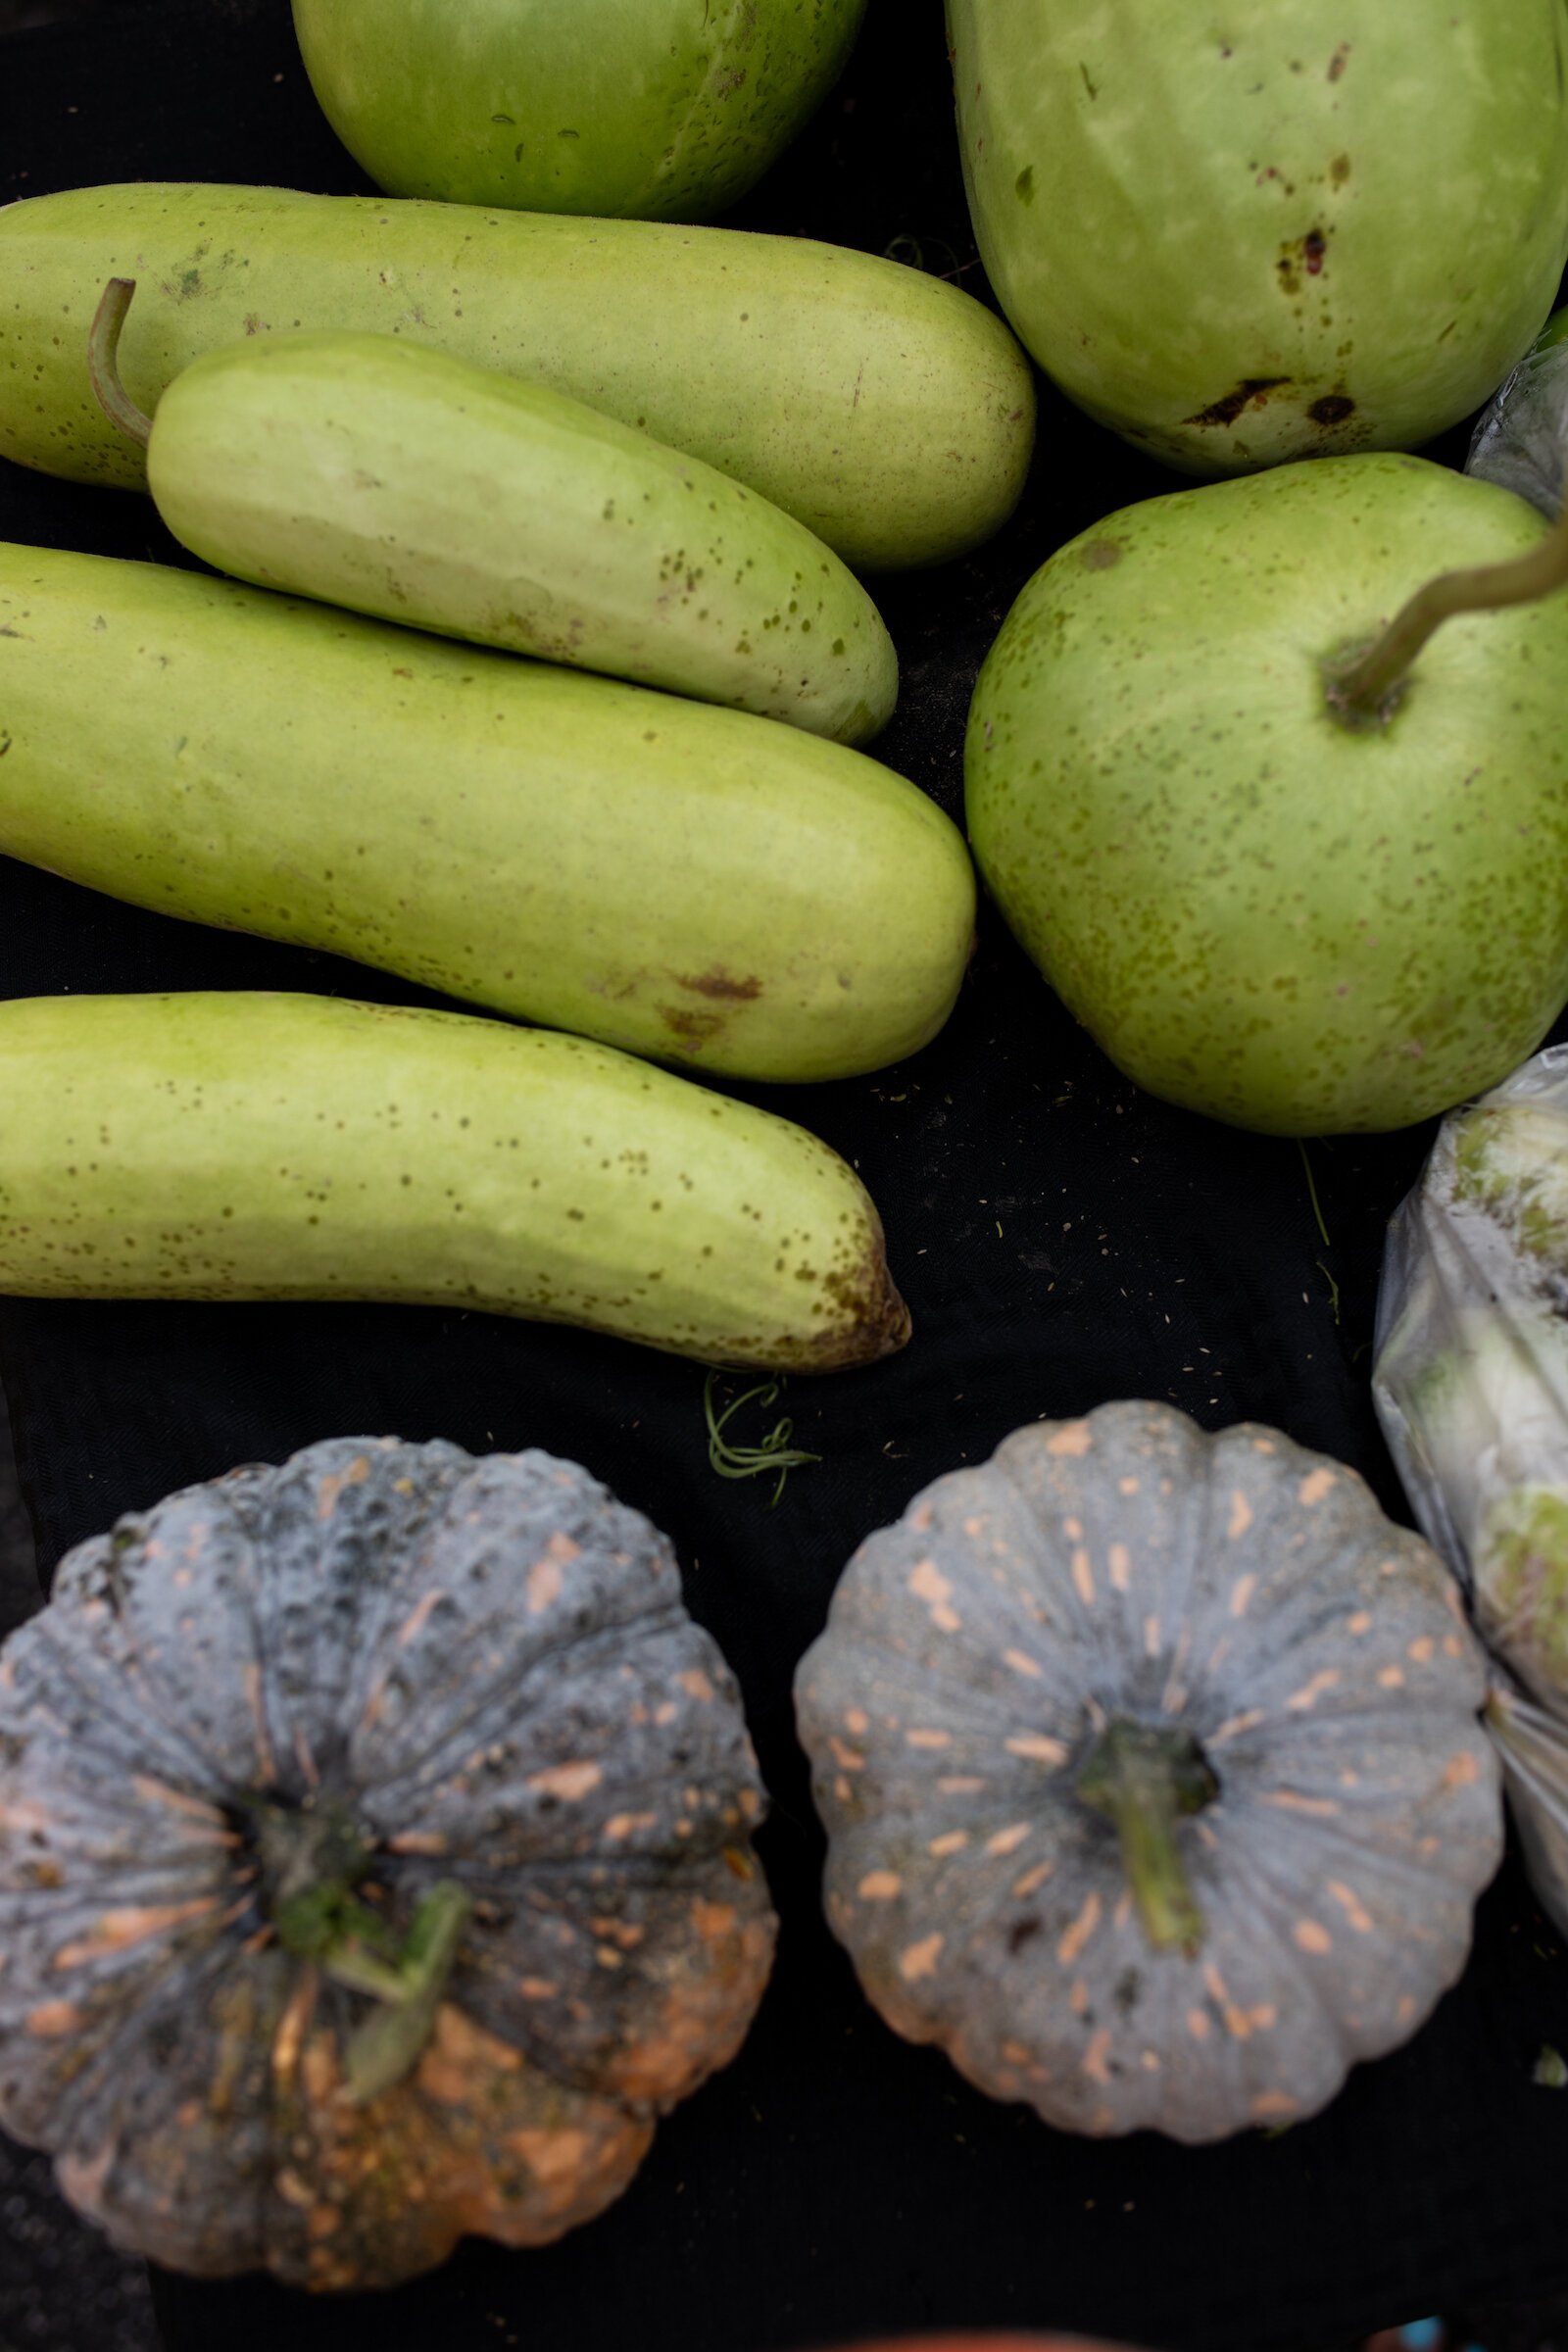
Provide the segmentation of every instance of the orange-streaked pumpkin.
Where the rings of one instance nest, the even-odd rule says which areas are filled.
[[[1423,1541],[1388,1521],[1356,1474],[1255,1424],[1208,1435],[1168,1405],[1118,1401],[1076,1421],[1035,1423],[1006,1439],[989,1463],[942,1477],[855,1554],[796,1683],[800,1725],[829,1840],[826,1908],[871,2000],[900,2034],[938,2044],[987,2093],[1032,2103],[1049,2123],[1096,2134],[1152,2127],[1191,2142],[1307,2116],[1333,2097],[1350,2064],[1404,2041],[1458,1974],[1469,1948],[1473,1904],[1502,1850],[1498,1774],[1477,1718],[1486,1677],[1452,1579]]]
[[[628,2183],[659,2117],[738,2047],[769,1972],[775,1922],[748,1836],[764,1802],[733,1682],[713,1642],[686,1614],[669,1544],[576,1466],[537,1451],[476,1459],[451,1445],[343,1439],[176,1494],[67,1556],[48,1607],[6,1644],[0,1673],[0,2125],[54,2153],[61,2187],[121,2245],[203,2276],[269,2267],[286,2280],[321,2289],[389,2283],[436,2263],[466,2230],[527,2246],[551,2239],[600,2211]]]

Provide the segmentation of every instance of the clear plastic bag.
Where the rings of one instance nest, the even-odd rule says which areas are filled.
[[[1464,471],[1515,491],[1554,521],[1564,500],[1565,450],[1568,446],[1568,312],[1554,314],[1528,352],[1484,409],[1475,426]]]
[[[1500,1666],[1487,1719],[1507,1770],[1510,1798],[1539,1894],[1558,1926],[1568,1935],[1568,1046],[1536,1054],[1496,1090],[1446,1118],[1419,1184],[1397,1210],[1388,1234],[1376,1330],[1373,1397],[1382,1427],[1420,1527],[1457,1575],[1468,1595],[1477,1630]]]
[[[1484,1718],[1503,1765],[1505,1786],[1529,1875],[1544,1907],[1561,1934],[1568,1936],[1568,1719],[1536,1705],[1499,1678],[1490,1695]]]

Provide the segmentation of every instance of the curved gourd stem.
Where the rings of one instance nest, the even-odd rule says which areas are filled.
[[[1195,1738],[1179,1731],[1114,1717],[1101,1735],[1078,1776],[1076,1791],[1080,1799],[1111,1820],[1119,1838],[1124,1870],[1146,1936],[1155,1951],[1178,1950],[1191,1959],[1200,1949],[1205,1931],[1203,1918],[1189,1882],[1176,1835],[1179,1821],[1202,1809],[1214,1796],[1217,1787]]]
[[[1495,610],[1539,600],[1568,584],[1568,507],[1567,503],[1555,525],[1536,547],[1505,563],[1451,571],[1433,578],[1418,590],[1370,646],[1326,668],[1330,709],[1348,724],[1373,724],[1388,714],[1391,703],[1426,643],[1443,621],[1459,613]]]
[[[123,323],[135,286],[135,280],[117,277],[110,279],[100,300],[89,335],[88,369],[94,394],[112,422],[145,450],[150,440],[151,420],[131,400],[121,379],[118,368],[118,354]]]

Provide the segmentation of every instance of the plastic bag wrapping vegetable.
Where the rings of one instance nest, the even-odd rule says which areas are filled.
[[[1498,1664],[1487,1719],[1505,1765],[1511,1800],[1537,1891],[1561,1931],[1568,1936],[1568,1046],[1541,1052],[1487,1097],[1446,1117],[1419,1184],[1396,1211],[1387,1241],[1376,1327],[1373,1396],[1384,1433],[1421,1529],[1458,1576],[1469,1596],[1477,1628]]]
[[[1474,429],[1464,471],[1514,490],[1551,520],[1558,514],[1564,498],[1564,453],[1568,446],[1568,308],[1552,315],[1528,352],[1484,409]]]
[[[1568,1719],[1529,1700],[1500,1676],[1495,1680],[1485,1710],[1485,1721],[1503,1765],[1505,1786],[1529,1875],[1545,1911],[1561,1933],[1568,1936]]]

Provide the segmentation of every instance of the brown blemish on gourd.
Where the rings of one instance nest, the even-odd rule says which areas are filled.
[[[419,1637],[433,1612],[448,1595],[438,1588],[432,1588],[423,1593],[399,1630],[395,1639],[397,1648],[408,1648]]]
[[[1099,1892],[1092,1889],[1077,1917],[1058,1940],[1056,1954],[1059,1964],[1065,1968],[1074,1964],[1097,1930],[1102,1915],[1102,1905]]]
[[[603,1778],[602,1766],[592,1760],[564,1762],[528,1777],[527,1786],[543,1794],[548,1794],[569,1802],[579,1801],[599,1786]]]
[[[1079,551],[1079,560],[1084,568],[1091,571],[1102,571],[1115,566],[1121,560],[1125,552],[1123,543],[1110,539],[1095,539],[1086,543]]]
[[[1340,1816],[1342,1809],[1337,1800],[1310,1797],[1291,1789],[1277,1789],[1259,1793],[1258,1802],[1312,1818],[1332,1819]]]
[[[1079,1420],[1061,1425],[1046,1443],[1046,1449],[1052,1456],[1081,1458],[1091,1451],[1094,1442],[1093,1434],[1086,1420]]]
[[[195,1918],[211,1915],[217,1906],[217,1896],[205,1896],[182,1904],[158,1907],[125,1907],[105,1912],[87,1935],[54,1953],[51,1965],[57,1969],[68,1969],[92,1962],[165,1933]]]
[[[362,1455],[354,1458],[341,1472],[328,1474],[322,1478],[318,1491],[317,1518],[323,1523],[334,1513],[345,1489],[364,1483],[370,1476],[370,1463],[368,1457]]]
[[[74,2003],[63,1999],[37,2004],[25,2014],[24,2023],[28,2032],[37,2038],[47,2039],[60,2038],[74,2033],[82,2022],[82,2013]]]
[[[1352,1889],[1343,1882],[1326,1881],[1326,1891],[1345,1913],[1350,1928],[1357,1933],[1372,1933],[1374,1921]]]
[[[724,1015],[715,1011],[705,1011],[698,1008],[661,1004],[655,1006],[661,1019],[683,1048],[693,1053],[699,1052],[723,1031]]]
[[[934,1560],[927,1558],[917,1563],[908,1580],[908,1590],[928,1606],[932,1622],[941,1632],[958,1631],[961,1621],[952,1604],[952,1584],[942,1573]]]
[[[1068,1749],[1062,1741],[1048,1735],[1031,1733],[1022,1733],[1007,1737],[1004,1743],[1006,1752],[1055,1768],[1067,1761]]]
[[[680,987],[713,1001],[736,1002],[754,1002],[764,992],[761,978],[755,974],[737,977],[716,963],[701,974],[672,973],[672,977]]]
[[[307,1965],[303,1969],[277,2026],[271,2048],[270,2062],[274,2082],[285,2088],[293,2080],[306,2034],[314,2016],[318,1990],[318,1973],[313,1965]]]
[[[1292,379],[1285,376],[1244,378],[1230,391],[1204,409],[1183,419],[1183,423],[1204,429],[1233,426],[1247,409],[1265,407],[1271,394],[1289,384]]]
[[[1307,408],[1306,415],[1312,422],[1326,429],[1330,429],[1347,421],[1355,412],[1355,401],[1342,391],[1321,396]]]
[[[1103,2084],[1109,2082],[1108,2060],[1113,2038],[1110,2029],[1102,2027],[1093,2035],[1082,2060],[1082,2071],[1091,2080]]]

